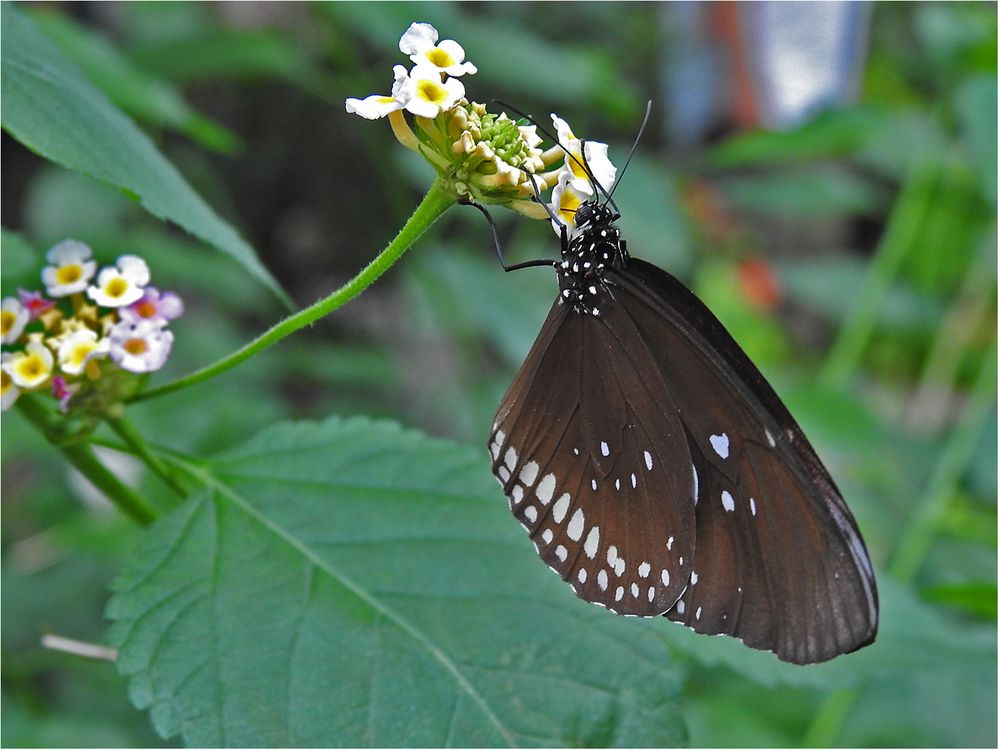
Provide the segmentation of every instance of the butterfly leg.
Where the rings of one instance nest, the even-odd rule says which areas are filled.
[[[545,259],[540,259],[509,265],[505,261],[501,244],[499,240],[495,222],[485,207],[478,203],[469,199],[465,202],[469,205],[479,210],[485,217],[490,227],[494,242],[498,258],[504,271],[508,272],[530,267],[546,266],[553,267],[556,261]]]

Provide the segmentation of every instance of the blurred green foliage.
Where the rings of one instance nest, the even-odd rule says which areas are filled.
[[[679,668],[684,720],[693,746],[888,745],[989,746],[996,744],[996,13],[987,3],[874,5],[870,52],[860,101],[787,132],[731,133],[679,152],[653,124],[617,194],[631,251],[681,276],[717,313],[774,384],[823,456],[856,515],[879,570],[884,606],[882,633],[874,647],[819,667],[791,668],[733,642],[667,629],[659,637]],[[464,45],[481,74],[465,84],[478,100],[505,99],[533,113],[560,112],[582,133],[611,142],[612,154],[626,154],[647,96],[657,90],[668,23],[659,6],[597,3],[563,5],[399,3],[209,4],[152,2],[19,8],[104,98],[94,111],[133,116],[182,182],[205,199],[231,250],[246,242],[293,298],[308,303],[347,280],[391,238],[429,183],[431,169],[395,144],[387,126],[345,116],[342,98],[387,90],[400,32],[414,19],[429,21]],[[217,455],[279,419],[380,415],[479,447],[500,397],[533,340],[555,291],[543,270],[504,275],[494,259],[487,229],[475,212],[454,210],[376,286],[336,315],[212,382],[131,408],[133,421],[155,442],[190,454]],[[139,746],[160,744],[145,717],[127,706],[125,681],[108,666],[41,649],[44,631],[103,643],[107,625],[100,615],[136,530],[82,490],[53,451],[14,414],[3,420],[3,744],[10,746]],[[146,256],[158,281],[181,292],[189,311],[175,325],[177,344],[162,383],[231,352],[282,314],[274,296],[229,258],[148,214],[119,188],[45,161],[6,136],[2,292],[36,287],[43,249],[68,235],[90,243],[103,264],[125,251]],[[508,260],[551,256],[557,247],[547,225],[497,215]],[[746,261],[764,259],[780,294],[774,306],[756,303]],[[160,503],[172,502],[154,477],[142,477],[138,486]],[[7,121],[4,128],[42,154],[64,163]]]

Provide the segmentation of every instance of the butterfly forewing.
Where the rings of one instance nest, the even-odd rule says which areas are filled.
[[[821,661],[872,642],[877,626],[877,598],[869,558],[852,516],[808,441],[769,385],[710,312],[677,280],[651,265],[632,259],[624,269],[609,272],[606,278],[622,310],[634,324],[670,394],[669,408],[677,409],[697,476],[696,541],[689,587],[667,616],[701,633],[734,635],[753,647],[774,650],[781,659],[802,663]],[[683,498],[662,497],[662,502],[679,503]]]
[[[609,312],[601,317],[578,315],[568,306],[556,301],[530,354],[499,408],[490,442],[493,470],[503,486],[514,514],[528,531],[542,559],[585,599],[621,613],[649,616],[667,612],[687,586],[694,546],[693,476],[690,457],[677,413],[663,406],[670,401],[651,355],[626,317]],[[665,498],[686,499],[682,502],[664,502]]]

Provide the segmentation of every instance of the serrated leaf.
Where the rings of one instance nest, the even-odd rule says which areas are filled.
[[[287,297],[256,256],[252,248],[194,192],[177,170],[158,152],[146,135],[104,97],[25,16],[5,2],[0,9],[2,28],[0,44],[0,73],[3,83],[2,126],[25,146],[55,163],[110,184],[132,196],[157,218],[172,221],[229,255],[288,304]]]
[[[132,701],[150,709],[155,726],[165,736],[181,733],[189,745],[353,746],[674,745],[685,737],[676,706],[676,677],[648,622],[622,619],[577,600],[563,583],[540,567],[528,540],[513,522],[489,475],[485,452],[403,431],[393,424],[354,420],[277,425],[200,470],[210,489],[149,529],[117,585],[108,613],[115,620],[111,640],[120,649],[119,668],[129,676]]]

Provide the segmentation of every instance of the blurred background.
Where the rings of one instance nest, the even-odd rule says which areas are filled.
[[[348,280],[389,241],[432,181],[431,167],[396,144],[386,123],[345,115],[343,98],[388,92],[400,34],[415,19],[462,43],[480,73],[464,81],[471,100],[503,99],[544,121],[555,110],[583,137],[607,141],[620,167],[636,134],[647,99],[654,100],[651,124],[617,193],[630,251],[678,275],[715,311],[785,399],[840,484],[879,568],[882,596],[904,620],[881,628],[879,671],[776,671],[752,654],[737,663],[715,655],[707,638],[663,638],[685,669],[684,705],[692,745],[992,746],[996,745],[996,8],[991,3],[674,3],[91,3],[36,3],[20,8],[113,102],[138,122],[201,195],[239,230],[298,303],[308,304]],[[496,406],[539,329],[557,286],[544,268],[503,274],[482,217],[461,207],[451,210],[380,282],[339,312],[217,380],[131,409],[133,420],[154,440],[195,454],[219,452],[278,419],[364,414],[391,418],[436,435],[484,445]],[[134,533],[13,414],[3,417],[3,745],[123,746],[160,744],[110,665],[77,660],[39,648],[44,631],[100,642],[107,588]],[[273,296],[220,253],[157,221],[117,191],[42,160],[3,133],[3,294],[37,286],[42,251],[67,236],[89,242],[102,264],[128,251],[147,257],[159,286],[176,289],[188,304],[163,383],[229,353],[283,315]],[[547,224],[495,212],[509,262],[555,255],[558,244]],[[150,494],[157,483],[135,477]]]

